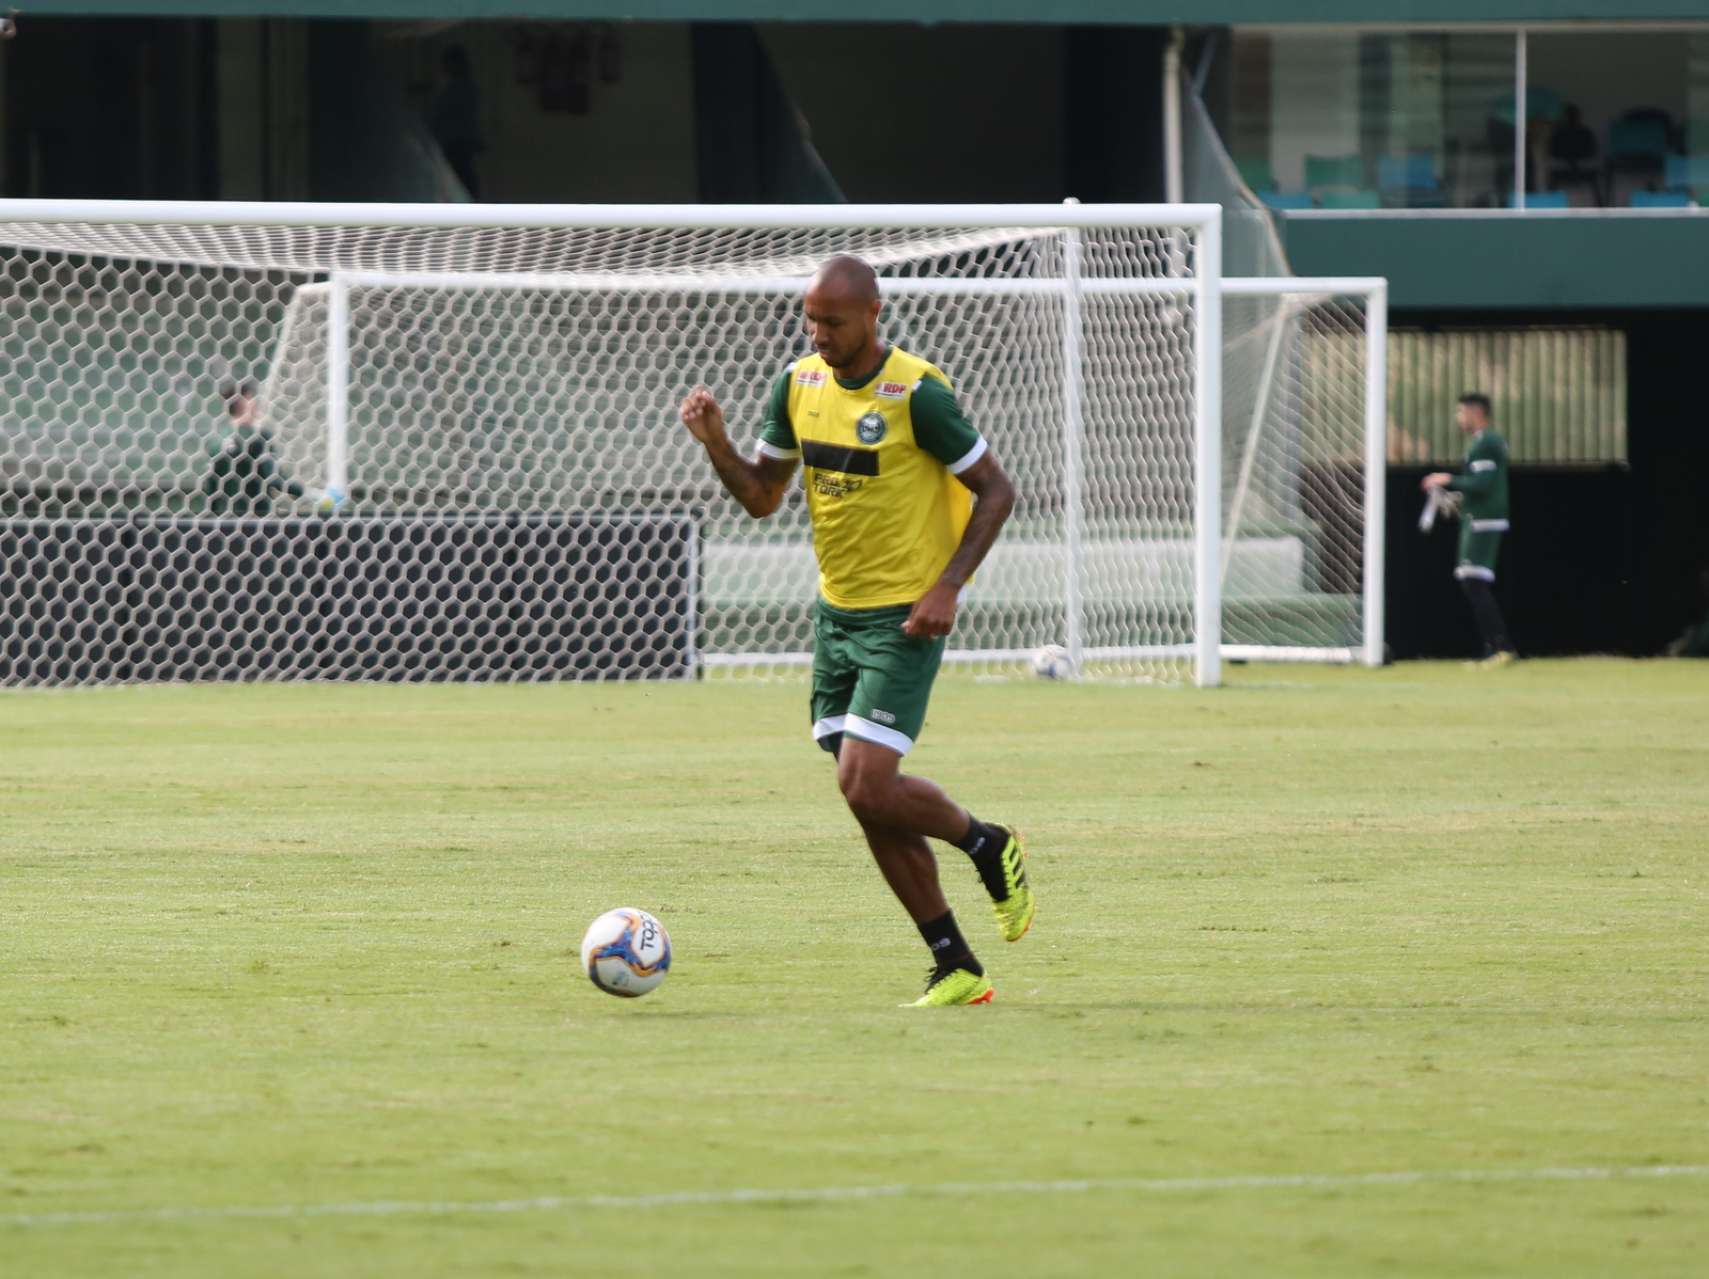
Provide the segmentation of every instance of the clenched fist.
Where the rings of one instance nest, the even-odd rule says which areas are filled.
[[[722,409],[711,392],[703,386],[696,386],[683,400],[680,411],[683,422],[695,439],[705,445],[713,445],[727,439],[727,433]]]

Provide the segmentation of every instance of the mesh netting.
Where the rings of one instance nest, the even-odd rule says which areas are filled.
[[[1229,653],[1256,647],[1273,656],[1353,658],[1364,644],[1365,380],[1367,353],[1363,297],[1303,291],[1263,297],[1224,296],[1223,543],[1222,644]]]
[[[1079,636],[1088,674],[1174,678],[1193,643],[1194,238],[1159,211],[1156,226],[1025,229],[751,229],[488,226],[326,226],[1,222],[5,432],[0,438],[0,683],[65,683],[168,678],[622,678],[797,667],[809,651],[815,567],[800,493],[767,522],[750,521],[726,496],[675,415],[682,392],[701,381],[718,391],[733,429],[751,438],[772,380],[806,348],[797,315],[803,277],[834,252],[863,254],[885,277],[887,337],[944,368],[1020,491],[1015,516],[967,599],[951,660],[1004,669],[1039,646]],[[1086,277],[1077,366],[1064,361],[1070,259]],[[1079,484],[1068,484],[1064,439],[1077,440]],[[322,489],[350,494],[335,514],[320,507]]]
[[[1288,276],[1292,273],[1271,213],[1246,185],[1225,147],[1208,108],[1190,76],[1183,74],[1180,81],[1183,191],[1188,200],[1222,205],[1223,275],[1228,278]]]
[[[1352,657],[1365,643],[1363,591],[1366,484],[1364,456],[1366,343],[1364,296],[1310,291],[1246,294],[1233,282],[1224,291],[1222,641],[1226,651],[1256,650],[1274,657]],[[1182,77],[1182,182],[1188,199],[1222,205],[1224,278],[1285,279],[1293,277],[1271,214],[1242,181],[1191,78]]]

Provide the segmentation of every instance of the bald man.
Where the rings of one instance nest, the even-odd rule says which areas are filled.
[[[885,879],[920,931],[933,961],[918,1007],[988,1004],[993,986],[962,935],[940,885],[932,837],[967,852],[992,902],[1000,932],[1011,943],[1027,933],[1036,911],[1019,836],[1011,828],[980,822],[930,781],[899,771],[924,724],[929,697],[964,587],[995,541],[1014,504],[1014,489],[984,440],[961,413],[945,375],[932,365],[879,339],[879,282],[868,263],[841,255],[824,263],[806,289],[805,326],[815,351],[786,368],[773,387],[754,457],[741,455],[729,439],[721,407],[708,389],[698,386],[683,401],[680,415],[730,493],[756,519],[777,511],[799,463],[805,466],[804,482],[820,571],[811,708],[814,738],[835,758],[840,789]]]

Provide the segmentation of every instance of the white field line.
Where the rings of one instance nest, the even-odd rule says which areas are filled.
[[[548,1196],[488,1201],[359,1201],[339,1203],[209,1207],[168,1207],[138,1210],[46,1212],[0,1215],[0,1225],[21,1228],[130,1223],[492,1214],[603,1209],[647,1210],[680,1207],[822,1204],[944,1196],[1210,1192],[1252,1190],[1332,1190],[1446,1184],[1585,1182],[1709,1177],[1709,1165],[1656,1165],[1652,1166],[1371,1172],[1354,1174],[1299,1174],[1164,1178],[1130,1178],[841,1186],[791,1189],[746,1188],[633,1195]]]

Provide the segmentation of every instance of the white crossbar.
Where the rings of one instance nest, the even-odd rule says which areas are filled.
[[[278,226],[355,226],[673,229],[898,229],[1115,227],[1199,228],[1221,220],[1221,207],[1213,204],[1024,204],[662,205],[390,204],[223,201],[30,200],[0,199],[0,222]]]

